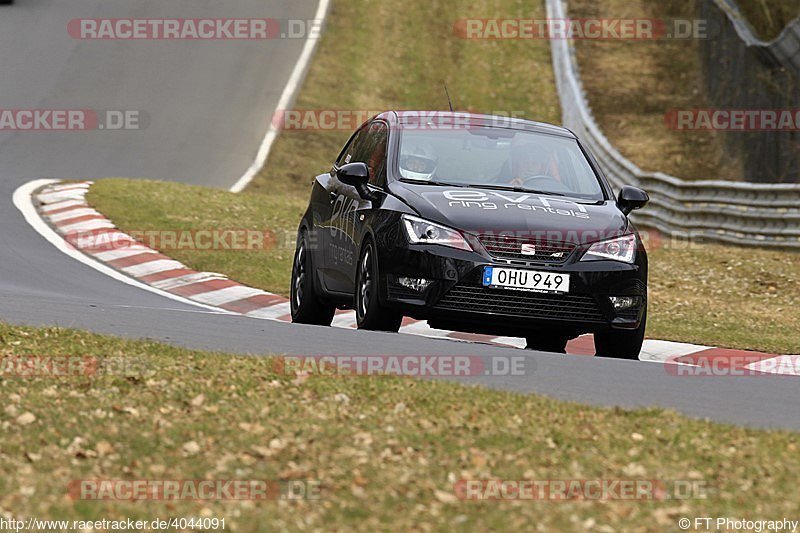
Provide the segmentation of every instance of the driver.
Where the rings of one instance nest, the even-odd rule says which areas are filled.
[[[418,141],[411,141],[402,143],[399,161],[400,170],[403,177],[410,179],[429,181],[435,174],[438,164],[438,158],[436,154],[429,143]]]
[[[512,163],[512,177],[510,184],[517,186],[521,186],[526,178],[533,176],[551,176],[549,170],[551,159],[550,155],[546,149],[532,144],[526,144],[514,148],[511,155]]]

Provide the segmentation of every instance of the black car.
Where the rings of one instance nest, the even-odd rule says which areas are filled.
[[[328,173],[315,177],[310,202],[299,226],[291,287],[291,311],[294,322],[329,326],[336,308],[355,308],[359,329],[398,331],[403,315],[428,320],[431,327],[526,338],[529,348],[563,353],[568,340],[584,333],[594,333],[597,356],[637,358],[644,338],[647,310],[647,255],[627,214],[645,205],[649,196],[640,189],[624,186],[616,197],[592,155],[569,130],[548,124],[494,116],[447,112],[385,112],[366,122],[351,137]]]

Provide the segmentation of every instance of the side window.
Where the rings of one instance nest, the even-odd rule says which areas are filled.
[[[370,184],[378,186],[383,186],[386,181],[386,152],[388,137],[388,128],[386,124],[380,121],[376,121],[369,125],[364,131],[365,135],[363,139],[359,139],[352,160],[366,163],[370,171]]]
[[[383,186],[386,182],[386,155],[388,139],[388,127],[384,122],[376,121],[361,129],[353,138],[336,163],[339,167],[347,163],[358,162],[366,163],[370,171],[370,185]]]
[[[370,183],[377,186],[382,187],[386,184],[386,168],[388,135],[388,128],[386,124],[382,122],[377,122],[370,126],[371,135],[374,139],[371,157],[367,163],[370,169]]]
[[[366,135],[366,129],[361,129],[352,137],[349,143],[343,151],[336,162],[336,166],[340,167],[350,162],[358,161],[355,157],[355,151],[357,150],[359,143],[363,142],[364,138]]]

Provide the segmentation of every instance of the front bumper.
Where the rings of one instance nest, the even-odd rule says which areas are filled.
[[[378,246],[381,276],[381,298],[384,305],[402,309],[405,315],[428,321],[432,327],[499,335],[524,336],[540,330],[557,331],[571,335],[615,329],[635,329],[640,325],[647,302],[647,258],[643,249],[638,250],[635,264],[606,260],[578,262],[585,247],[578,248],[562,264],[524,263],[512,264],[491,256],[482,246],[479,252],[464,251],[437,245],[409,245],[403,236],[391,233],[383,235],[383,242]],[[481,281],[484,266],[497,266],[571,274],[569,294],[544,293],[484,287]],[[626,310],[616,310],[610,296],[635,296],[637,304]],[[398,283],[401,277],[426,280],[431,283],[422,290],[411,289]]]

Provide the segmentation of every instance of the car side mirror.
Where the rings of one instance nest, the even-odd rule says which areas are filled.
[[[338,179],[343,183],[355,187],[360,196],[365,199],[371,200],[373,196],[367,185],[369,178],[369,169],[365,163],[361,162],[354,162],[343,165],[336,172]]]
[[[620,191],[618,196],[617,203],[618,208],[626,215],[630,214],[634,210],[640,209],[648,203],[649,199],[649,195],[644,190],[631,186],[623,186]]]

